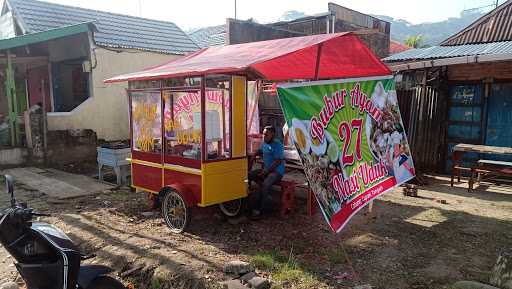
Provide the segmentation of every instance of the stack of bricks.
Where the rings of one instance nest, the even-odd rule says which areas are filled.
[[[417,197],[418,197],[418,191],[417,186],[410,184],[405,184],[405,186],[403,188],[403,192],[404,196]]]

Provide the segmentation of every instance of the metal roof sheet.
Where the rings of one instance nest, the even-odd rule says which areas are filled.
[[[181,29],[171,22],[147,19],[69,6],[33,0],[8,0],[17,18],[27,33],[34,33],[85,22],[94,22],[98,30],[94,35],[95,41],[98,45],[116,48],[129,48],[173,54],[185,54],[200,49]]]
[[[128,81],[161,79],[175,77],[186,77],[210,74],[235,74],[239,73],[251,75],[258,78],[280,81],[292,79],[326,79],[390,75],[391,71],[361,41],[356,35],[349,33],[336,33],[286,38],[239,44],[210,47],[166,63],[136,72],[118,76],[105,80],[106,83]],[[317,48],[321,45],[322,49]]]
[[[64,37],[96,30],[95,26],[91,23],[82,23],[74,25],[62,27],[45,31],[36,33],[28,34],[11,38],[0,40],[0,50],[3,50],[32,44],[55,39]]]
[[[222,25],[207,27],[199,29],[189,34],[190,38],[199,46],[203,48],[214,46],[223,45],[225,44],[226,28],[227,25]]]
[[[448,58],[463,56],[498,54],[512,54],[512,41],[505,41],[503,42],[497,42],[478,44],[472,44],[452,46],[435,46],[427,48],[413,49],[384,58],[383,61],[388,62],[431,59]]]

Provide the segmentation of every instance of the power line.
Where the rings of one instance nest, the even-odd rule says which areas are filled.
[[[499,0],[493,0],[493,4],[486,5],[478,7],[471,8],[467,9],[464,9],[463,12],[469,12],[477,10],[480,10],[485,8],[492,7],[495,9],[499,6]]]

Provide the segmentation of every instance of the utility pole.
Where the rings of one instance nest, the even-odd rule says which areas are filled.
[[[236,21],[237,17],[237,0],[234,0],[234,18]]]

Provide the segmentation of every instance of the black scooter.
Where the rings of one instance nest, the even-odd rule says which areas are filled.
[[[124,289],[124,285],[112,277],[108,276],[113,270],[107,267],[98,265],[80,265],[81,261],[88,258],[81,254],[71,240],[64,232],[48,223],[32,222],[33,217],[49,215],[36,212],[25,204],[17,203],[14,197],[13,180],[11,176],[5,175],[7,191],[10,195],[10,207],[0,214],[0,242],[17,261],[16,268],[24,280],[28,289]]]

